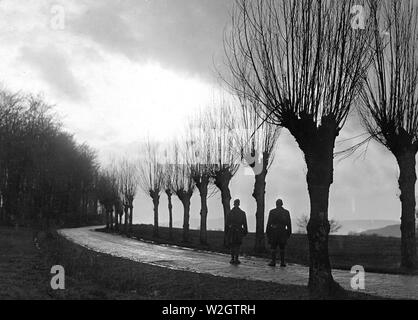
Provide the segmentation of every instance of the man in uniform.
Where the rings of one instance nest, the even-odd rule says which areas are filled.
[[[234,200],[234,207],[229,213],[227,217],[226,231],[227,233],[227,241],[231,251],[231,256],[232,258],[230,262],[231,264],[236,265],[240,264],[239,258],[240,248],[243,239],[248,233],[246,214],[239,208],[240,204],[240,200]]]
[[[276,208],[270,211],[268,220],[266,233],[272,252],[272,260],[269,265],[273,267],[276,266],[277,247],[280,247],[281,267],[286,267],[285,260],[285,249],[287,242],[289,238],[292,233],[291,220],[289,211],[283,208],[283,201],[279,199],[276,203]]]

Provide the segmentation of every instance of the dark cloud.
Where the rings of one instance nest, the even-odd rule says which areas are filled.
[[[106,50],[119,53],[135,61],[153,61],[172,69],[206,77],[213,77],[213,63],[214,57],[222,53],[223,49],[222,41],[224,28],[229,20],[229,9],[233,0],[179,0],[175,1],[165,0],[140,1],[136,0],[117,1],[106,0],[98,2],[88,1],[88,9],[82,15],[71,18],[68,24],[72,32],[86,36],[99,44]]]
[[[70,100],[77,101],[81,100],[84,96],[84,92],[82,87],[76,79],[64,54],[52,46],[48,46],[41,48],[35,48],[25,47],[21,48],[19,59],[39,72],[40,77],[54,90],[56,91],[57,95],[63,95]]]

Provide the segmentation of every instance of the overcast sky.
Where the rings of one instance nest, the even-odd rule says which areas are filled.
[[[209,105],[217,91],[217,79],[214,66],[222,59],[222,43],[223,31],[229,20],[230,0],[72,0],[59,1],[38,0],[0,0],[0,80],[7,89],[42,94],[56,109],[67,129],[75,134],[78,141],[88,143],[99,152],[101,160],[115,154],[135,150],[135,145],[147,135],[165,139],[174,135],[181,129],[186,117],[202,107]],[[356,219],[383,219],[398,220],[400,216],[399,192],[397,186],[398,171],[394,157],[382,147],[372,143],[365,157],[354,157],[335,164],[335,177],[330,198],[330,216],[339,220]],[[274,165],[268,178],[267,191],[267,208],[273,207],[276,198],[281,197],[295,218],[310,211],[305,179],[306,169],[302,155],[292,137],[283,131]],[[246,176],[240,171],[232,184],[232,196],[241,198],[244,209],[252,220],[256,209],[251,196],[253,178]],[[136,213],[138,221],[152,222],[151,202],[141,195],[137,198]],[[364,132],[353,114],[340,139],[344,140]],[[222,217],[220,204],[217,198],[210,201],[210,219]],[[198,218],[199,205],[197,193],[192,206],[192,217]],[[161,221],[166,220],[165,201],[161,202]],[[175,209],[176,220],[181,220],[181,208],[178,202]]]

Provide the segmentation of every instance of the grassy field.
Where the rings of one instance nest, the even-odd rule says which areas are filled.
[[[226,299],[241,300],[252,299],[259,300],[282,299],[309,299],[306,287],[273,284],[263,282],[221,278],[208,275],[201,275],[180,271],[176,271],[138,263],[127,260],[93,252],[72,243],[59,237],[48,239],[43,238],[40,242],[40,249],[36,248],[32,240],[32,231],[28,229],[15,230],[10,228],[0,228],[0,300],[7,299],[143,299],[188,299]],[[53,291],[50,287],[50,270],[53,265],[63,265],[66,273],[66,289],[62,291]],[[350,293],[342,293],[337,299],[373,299],[365,295]]]
[[[360,265],[364,267],[367,272],[389,273],[393,274],[406,273],[399,268],[400,258],[400,239],[396,238],[387,238],[372,236],[330,236],[329,246],[329,250],[332,266],[339,269],[349,270],[356,265]],[[199,244],[199,231],[191,230],[189,243],[182,243],[182,233],[181,229],[174,229],[174,240],[169,240],[167,228],[160,228],[160,238],[153,238],[153,228],[149,225],[135,225],[133,229],[133,236],[139,239],[150,240],[160,243],[185,246],[191,248],[219,252],[228,253],[228,250],[223,247],[223,232],[213,231],[208,231],[208,246],[203,246]],[[307,265],[309,256],[307,239],[306,235],[294,234],[289,241],[287,251],[287,258],[288,262]],[[255,255],[254,250],[255,235],[250,233],[244,240],[241,252],[245,255]],[[260,255],[269,258],[269,253]]]

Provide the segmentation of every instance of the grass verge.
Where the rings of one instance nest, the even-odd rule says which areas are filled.
[[[183,299],[191,300],[210,299],[256,300],[303,299],[309,299],[306,287],[285,285],[253,281],[231,279],[171,270],[93,252],[57,236],[50,238],[40,237],[40,249],[36,248],[32,240],[33,232],[29,229],[21,229],[17,231],[10,228],[0,228],[0,299],[122,299],[126,300],[139,299],[151,299],[155,300],[166,299],[174,300]],[[53,265],[63,265],[66,273],[66,289],[62,291],[55,291],[51,289],[50,284],[51,277],[50,270]],[[337,299],[374,299],[370,296],[345,292]]]

